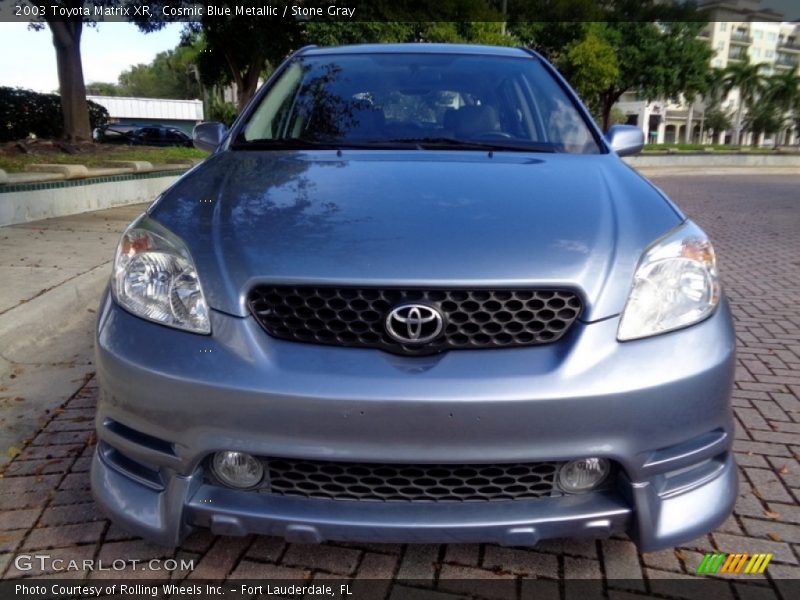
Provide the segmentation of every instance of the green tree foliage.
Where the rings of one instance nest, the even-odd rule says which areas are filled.
[[[188,22],[184,31],[184,42],[199,36],[204,42],[203,50],[197,57],[197,66],[202,83],[207,86],[232,84],[236,87],[239,111],[243,108],[256,91],[259,79],[269,73],[291,52],[303,44],[303,22],[295,19],[282,19],[269,16],[246,15],[225,17],[210,17],[205,13],[199,21]],[[160,14],[162,6],[169,5],[174,8],[177,4],[195,5],[194,0],[183,0],[179,2],[164,0],[150,2],[151,13]],[[148,32],[160,29],[166,24],[160,21],[139,20],[134,19],[142,31]],[[243,7],[264,8],[263,0],[242,0],[235,3]]]
[[[133,66],[119,74],[118,95],[157,98],[186,99],[196,99],[201,97],[201,92],[197,64],[198,56],[201,52],[200,42],[190,40],[174,49],[159,53],[150,64],[141,64]]]
[[[302,44],[302,23],[295,21],[285,21],[268,17],[254,17],[244,16],[224,19],[205,18],[199,23],[188,23],[189,31],[195,34],[201,33],[205,42],[205,49],[198,57],[198,67],[202,80],[206,85],[223,84],[233,84],[237,91],[239,111],[243,108],[256,91],[259,78],[271,71],[293,50]]]
[[[713,132],[716,133],[729,130],[732,124],[731,116],[729,114],[718,107],[712,107],[707,109],[704,115],[704,128]]]
[[[217,98],[212,98],[209,104],[209,113],[206,120],[224,123],[228,128],[232,125],[238,115],[237,106],[232,103],[223,101]]]
[[[705,82],[702,88],[702,93],[705,105],[710,109],[716,107],[718,107],[726,94],[725,89],[725,71],[720,69],[711,68],[706,75]]]
[[[602,115],[601,94],[619,79],[619,65],[615,50],[602,36],[602,25],[594,23],[592,27],[587,30],[585,37],[570,42],[560,56],[557,65],[579,94],[587,103],[593,114]]]
[[[520,46],[520,41],[514,34],[502,32],[502,22],[462,22],[440,21],[418,25],[413,32],[414,38],[408,41],[443,43],[462,43],[509,46]]]
[[[606,38],[615,50],[619,67],[619,74],[615,81],[599,94],[605,128],[611,108],[627,90],[638,90],[645,98],[675,97],[682,93],[689,96],[704,89],[712,52],[706,43],[696,37],[704,23],[688,22],[657,23],[625,22],[609,24],[605,30],[607,34]]]
[[[751,131],[756,135],[763,133],[766,134],[773,134],[779,131],[783,126],[784,122],[783,115],[778,111],[776,111],[774,106],[767,102],[757,104],[751,108],[743,122],[744,129]],[[758,138],[754,136],[753,143],[755,144]]]
[[[86,91],[87,95],[102,96],[120,96],[125,95],[122,91],[117,83],[105,82],[93,82],[86,84]]]
[[[356,22],[324,21],[309,21],[305,27],[305,38],[308,43],[323,46],[333,46],[347,44],[372,43],[397,43],[411,41],[414,29],[412,24],[401,22]]]
[[[604,129],[609,125],[611,108],[626,91],[635,90],[647,98],[669,97],[700,92],[705,88],[712,52],[707,43],[696,37],[707,24],[695,7],[687,3],[665,3],[654,0],[616,0],[612,2],[590,2],[582,0],[552,0],[540,3],[527,3],[513,2],[514,18],[510,24],[511,29],[523,42],[540,51],[568,73],[570,67],[570,50],[575,53],[572,60],[582,56],[583,67],[572,83],[577,87],[595,87],[594,80],[606,78],[613,72],[612,53],[616,57],[617,73],[611,82],[600,90],[585,92],[583,98],[589,105],[597,107]],[[593,45],[601,48],[606,60],[588,61],[585,51]],[[537,22],[525,22],[528,18]],[[594,37],[601,41],[590,41]]]
[[[800,114],[800,76],[793,71],[783,71],[762,79],[762,86],[758,93],[758,100],[752,104],[744,121],[745,128],[757,134],[762,132],[768,134],[781,132],[787,128],[794,128],[798,126],[796,122]],[[780,143],[782,139],[776,138],[776,144]]]
[[[765,99],[777,109],[786,113],[790,116],[796,116],[800,111],[800,75],[795,71],[791,70],[773,74],[766,80]]]
[[[593,23],[598,23],[606,20],[606,12],[601,3],[596,0],[545,0],[538,2],[527,0],[508,0],[509,29],[519,38],[524,45],[535,49],[554,63],[558,63],[564,52],[572,43],[579,41],[586,36],[587,29],[591,28]]]
[[[354,23],[319,21],[312,21],[305,25],[304,37],[308,43],[327,46],[333,46],[346,44],[377,43],[427,42],[436,43],[464,43],[511,46],[521,45],[521,40],[511,33],[504,34],[502,30],[503,26],[500,21],[439,21],[411,23],[401,22],[362,22]]]

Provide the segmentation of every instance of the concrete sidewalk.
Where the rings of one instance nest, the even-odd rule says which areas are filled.
[[[33,435],[47,416],[76,392],[94,372],[91,339],[95,313],[103,289],[108,281],[114,250],[124,227],[147,207],[147,203],[9,226],[0,228],[0,296],[0,465],[8,461],[25,440]]]

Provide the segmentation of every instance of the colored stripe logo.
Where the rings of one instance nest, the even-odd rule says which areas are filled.
[[[704,557],[697,569],[697,574],[706,574],[729,573],[759,574],[764,572],[768,564],[774,555],[771,553],[767,554],[763,553],[750,554],[746,553],[735,554],[717,553],[707,553]]]

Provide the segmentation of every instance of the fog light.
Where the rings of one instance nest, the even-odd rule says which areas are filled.
[[[249,488],[255,486],[263,479],[264,469],[262,463],[251,455],[246,453],[231,451],[221,451],[214,454],[211,466],[212,472],[220,482],[230,487],[243,488]]]
[[[606,478],[610,471],[610,464],[608,459],[592,457],[571,461],[566,463],[560,468],[559,475],[559,484],[563,491],[570,493],[578,493],[587,492],[599,486]]]

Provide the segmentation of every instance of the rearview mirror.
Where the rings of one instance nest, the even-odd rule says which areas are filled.
[[[194,146],[199,149],[205,150],[211,152],[215,151],[224,139],[227,133],[227,129],[224,124],[217,122],[205,122],[199,124],[194,127],[192,137]]]
[[[636,154],[642,151],[644,144],[644,132],[638,127],[634,125],[614,125],[605,133],[606,140],[611,149],[620,156],[626,156]]]

